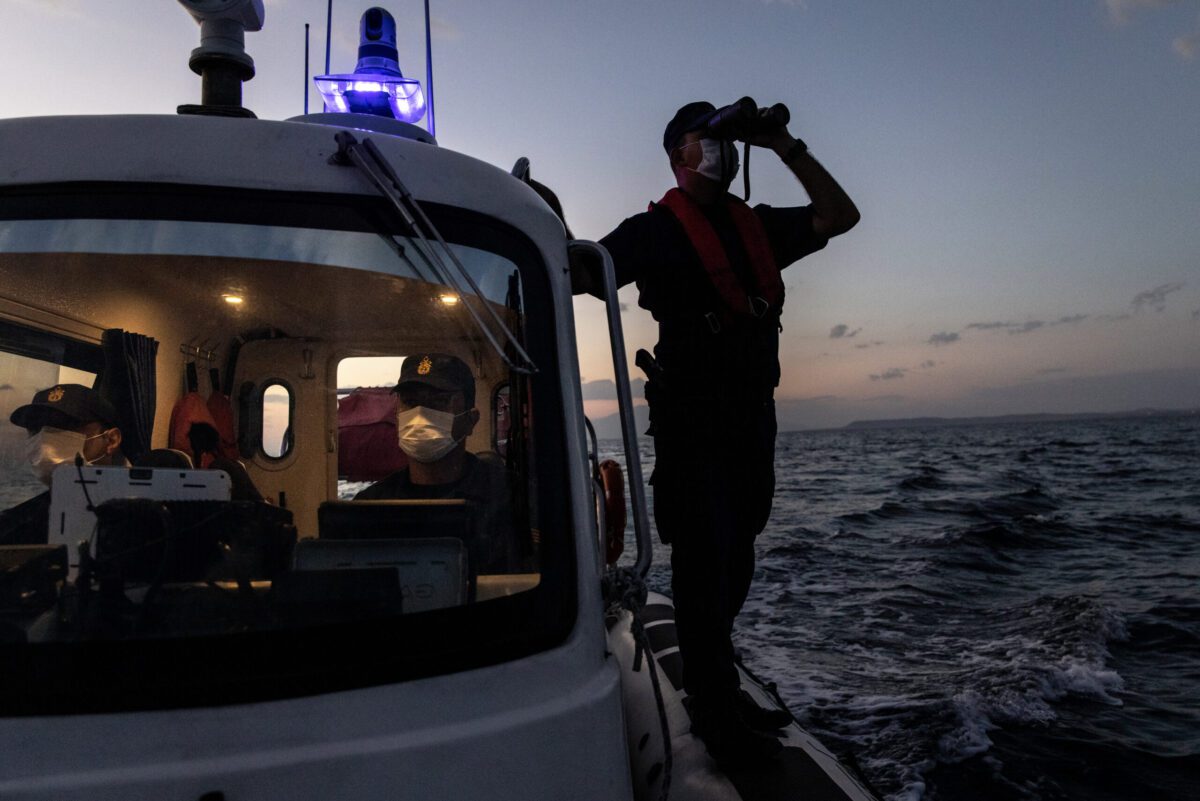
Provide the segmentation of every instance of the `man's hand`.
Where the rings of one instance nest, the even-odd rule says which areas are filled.
[[[782,156],[797,141],[790,134],[785,125],[774,129],[759,132],[747,137],[744,141],[753,146],[768,148],[772,149]]]

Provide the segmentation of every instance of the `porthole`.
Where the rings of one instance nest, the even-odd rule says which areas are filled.
[[[263,390],[261,408],[262,415],[261,424],[261,439],[260,446],[263,452],[268,458],[281,459],[289,454],[293,446],[292,423],[294,408],[293,397],[288,387],[281,383],[271,383]]]

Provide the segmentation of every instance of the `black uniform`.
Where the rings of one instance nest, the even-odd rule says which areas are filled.
[[[663,375],[646,386],[657,459],[652,477],[655,521],[662,541],[672,544],[672,582],[685,690],[691,695],[713,696],[736,689],[738,682],[731,640],[733,621],[745,601],[754,572],[754,540],[769,519],[774,490],[774,445],[776,426],[773,392],[779,381],[778,343],[780,330],[778,309],[761,316],[719,314],[723,305],[681,223],[668,209],[660,206],[628,219],[601,241],[613,257],[618,285],[637,281],[640,306],[650,310],[660,327],[655,353]],[[826,245],[827,240],[813,232],[811,207],[779,208],[755,206],[779,270]],[[753,270],[726,205],[700,207],[717,234],[743,287],[754,286]]]
[[[473,541],[467,543],[469,558],[476,573],[508,573],[519,567],[507,475],[502,467],[467,452],[463,475],[454,483],[435,485],[413,484],[407,467],[358,492],[354,500],[464,499],[472,502],[479,511],[478,523]]]

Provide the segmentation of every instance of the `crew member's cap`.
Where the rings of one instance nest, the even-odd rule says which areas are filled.
[[[679,139],[686,133],[704,128],[716,109],[714,105],[706,101],[699,101],[687,104],[680,108],[664,130],[663,144],[664,148],[669,154],[676,145]]]
[[[17,408],[10,416],[10,421],[15,425],[26,428],[35,428],[47,424],[48,420],[61,415],[80,425],[92,422],[99,422],[106,425],[117,425],[118,418],[115,408],[96,391],[80,384],[60,384],[37,392],[30,403]]]
[[[444,392],[462,391],[469,405],[474,402],[475,392],[475,381],[470,369],[463,361],[452,355],[434,353],[409,355],[402,364],[400,376],[394,391],[400,391],[404,385],[418,383],[427,385]]]

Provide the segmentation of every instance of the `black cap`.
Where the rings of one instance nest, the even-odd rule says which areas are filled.
[[[31,402],[16,409],[10,416],[11,423],[26,428],[33,428],[45,425],[53,412],[66,417],[81,425],[92,422],[98,422],[108,425],[117,425],[118,419],[115,408],[96,391],[80,384],[59,384],[36,393]]]
[[[663,147],[669,154],[681,137],[685,134],[705,127],[709,119],[716,110],[714,105],[706,101],[696,101],[688,104],[680,108],[665,129],[663,140]]]
[[[400,391],[405,384],[424,384],[445,392],[463,391],[468,406],[473,405],[475,396],[475,381],[470,369],[463,361],[452,355],[434,353],[410,355],[403,363],[400,376],[394,391]]]

